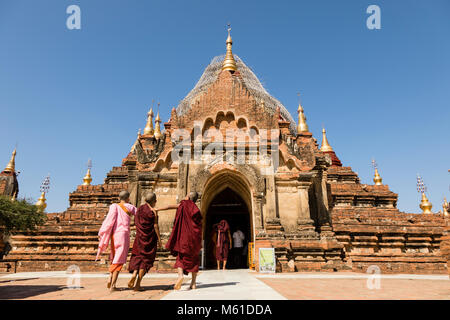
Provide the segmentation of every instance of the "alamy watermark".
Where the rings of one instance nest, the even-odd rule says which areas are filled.
[[[81,282],[80,277],[81,279],[81,274],[80,269],[78,265],[71,265],[66,269],[66,273],[68,274],[66,283],[66,287],[69,289],[81,289]]]
[[[70,15],[68,16],[66,21],[66,25],[69,30],[77,29],[81,29],[81,10],[79,6],[77,5],[71,5],[67,7],[66,12],[66,13]]]
[[[368,14],[372,14],[367,18],[366,22],[366,25],[369,30],[380,29],[381,29],[381,10],[379,6],[377,5],[370,5],[369,7],[368,5],[366,12]]]
[[[378,290],[381,289],[381,269],[376,265],[370,265],[367,269],[366,273],[369,274],[368,279],[367,277],[366,285],[369,290],[374,290],[374,289]]]

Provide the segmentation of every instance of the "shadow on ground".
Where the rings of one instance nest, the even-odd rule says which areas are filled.
[[[142,292],[146,291],[159,290],[166,291],[171,290],[173,289],[173,285],[157,285],[153,286],[141,286]]]
[[[34,296],[51,292],[59,291],[67,288],[66,286],[52,285],[8,285],[4,286],[0,286],[0,299],[23,299]]]
[[[235,285],[239,282],[227,282],[223,283],[217,283],[205,284],[197,283],[197,289],[204,288],[217,287],[226,286]]]

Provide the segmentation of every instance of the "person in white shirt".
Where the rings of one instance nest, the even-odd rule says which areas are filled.
[[[243,256],[242,252],[244,245],[243,241],[245,240],[245,236],[243,232],[238,227],[237,229],[233,234],[233,248],[234,266],[238,268],[242,268],[243,266]]]

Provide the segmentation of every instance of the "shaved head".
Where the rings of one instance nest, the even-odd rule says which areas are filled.
[[[153,192],[149,192],[145,195],[144,199],[146,203],[151,204],[156,201],[157,198],[155,193]]]
[[[198,197],[198,193],[194,191],[190,192],[188,196],[190,200],[194,202],[195,203],[197,201]]]
[[[130,197],[130,193],[128,191],[124,190],[120,192],[119,195],[119,199],[123,201],[128,201]]]

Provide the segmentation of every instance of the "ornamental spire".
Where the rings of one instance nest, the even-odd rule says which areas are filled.
[[[382,185],[382,179],[378,171],[378,167],[376,162],[373,158],[372,161],[372,165],[374,169],[375,173],[373,181],[374,181],[375,185]]]
[[[88,168],[87,172],[83,179],[83,185],[91,185],[92,179],[91,175],[92,161],[93,160],[89,159],[88,162],[87,166]]]
[[[320,149],[320,151],[324,152],[328,152],[333,151],[333,150],[328,141],[326,136],[326,132],[325,128],[323,128],[322,133],[323,136],[322,141],[322,145]]]
[[[153,123],[153,107],[151,107],[147,115],[148,115],[146,126],[144,129],[144,135],[152,135],[154,134]]]
[[[13,173],[15,172],[15,163],[16,149],[16,147],[12,153],[12,154],[11,158],[6,167],[4,170],[4,172],[8,172]]]
[[[309,130],[308,126],[306,122],[306,117],[305,117],[303,108],[300,101],[299,100],[298,113],[298,119],[299,123],[297,129],[297,133],[305,132],[309,132]],[[300,94],[297,95],[300,97]]]
[[[431,208],[432,210],[432,205],[429,201],[425,194],[427,190],[427,189],[422,178],[418,175],[417,178],[417,191],[422,194],[422,196],[421,201],[419,206],[422,211],[423,214],[432,214]]]
[[[237,70],[237,66],[232,51],[232,39],[230,34],[231,28],[229,23],[228,25],[228,36],[226,42],[227,51],[226,52],[225,58],[222,65],[222,71],[224,70],[233,71],[233,72]]]
[[[45,208],[47,207],[45,195],[49,190],[50,186],[50,175],[48,175],[44,180],[42,183],[40,188],[41,194],[40,198],[38,200],[35,205],[37,206],[39,212],[44,212]]]
[[[160,139],[162,135],[160,128],[160,124],[161,120],[160,121],[159,110],[155,119],[155,127],[154,136],[156,139]],[[159,107],[159,102],[158,105]]]
[[[447,201],[447,200],[444,196],[444,201],[442,206],[443,208],[443,212],[444,216],[449,216],[450,207],[448,202]]]

